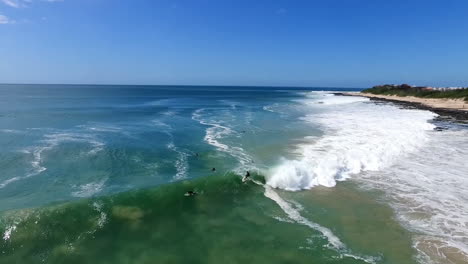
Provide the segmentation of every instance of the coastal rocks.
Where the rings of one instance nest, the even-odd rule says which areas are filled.
[[[390,102],[400,106],[404,108],[413,109],[418,109],[427,110],[435,113],[439,115],[435,120],[440,121],[447,121],[468,124],[468,111],[459,110],[455,109],[437,108],[424,105],[420,103],[404,101],[396,100],[389,99],[385,98],[369,97],[370,100],[376,102]]]

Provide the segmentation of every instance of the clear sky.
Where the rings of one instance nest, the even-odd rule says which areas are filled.
[[[261,0],[79,0],[0,0],[0,83],[77,83],[100,84],[175,84],[313,86],[346,87],[365,87],[382,83],[406,83],[422,85],[468,86],[468,0],[287,0],[283,1]]]

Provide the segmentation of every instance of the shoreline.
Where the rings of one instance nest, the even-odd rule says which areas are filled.
[[[366,97],[373,101],[391,102],[404,107],[413,108],[431,111],[439,115],[438,120],[451,121],[468,124],[468,102],[458,99],[421,98],[409,96],[406,97],[389,95],[379,95],[356,92],[344,92],[342,93],[334,93],[335,95],[346,96],[357,96]]]

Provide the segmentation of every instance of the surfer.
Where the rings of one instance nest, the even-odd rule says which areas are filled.
[[[214,172],[216,171],[216,168],[213,167],[211,171]]]
[[[198,194],[197,192],[193,191],[188,191],[183,195],[189,197],[190,196],[194,196]]]
[[[244,182],[250,179],[250,173],[251,172],[247,171],[245,176],[243,177],[242,181]]]

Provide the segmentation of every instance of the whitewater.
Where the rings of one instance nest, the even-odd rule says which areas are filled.
[[[395,209],[398,218],[407,228],[416,233],[413,243],[418,252],[418,260],[422,263],[457,263],[468,260],[468,197],[466,191],[468,187],[468,167],[466,161],[468,157],[468,130],[464,127],[451,124],[441,124],[451,128],[443,131],[434,131],[435,125],[432,121],[437,115],[428,111],[408,109],[385,103],[375,104],[366,98],[335,96],[331,94],[309,93],[308,99],[300,101],[311,108],[320,108],[324,110],[321,114],[305,115],[302,120],[319,125],[325,132],[325,136],[308,138],[310,142],[296,146],[301,158],[293,160],[283,159],[278,165],[267,172],[267,184],[273,187],[291,191],[310,189],[316,186],[333,187],[339,182],[351,178],[361,184],[363,188],[384,190],[386,201]]]

